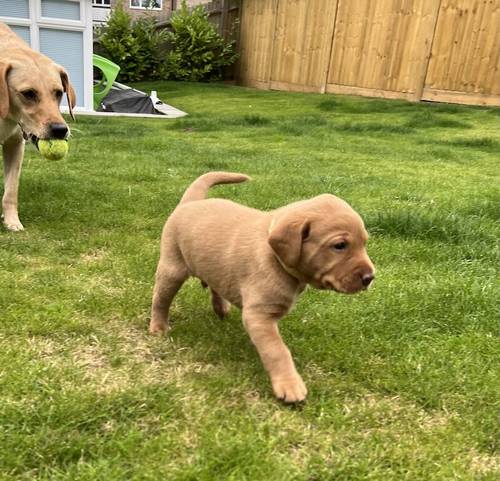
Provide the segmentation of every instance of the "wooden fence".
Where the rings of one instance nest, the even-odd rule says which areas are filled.
[[[240,0],[211,0],[201,4],[207,12],[210,20],[216,27],[220,35],[224,37],[227,40],[235,40],[239,31],[237,27],[240,13]]]
[[[239,63],[237,73],[239,83],[260,88],[310,92],[342,93],[393,98],[402,98],[414,101],[427,100],[473,104],[500,105],[500,0],[242,0],[240,11]]]

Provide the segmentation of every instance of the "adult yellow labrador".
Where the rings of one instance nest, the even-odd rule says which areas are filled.
[[[18,217],[18,191],[20,174],[24,153],[24,145],[26,140],[30,139],[36,144],[39,139],[66,139],[70,131],[58,109],[64,93],[66,93],[71,117],[73,118],[72,110],[76,102],[76,96],[66,71],[47,57],[33,50],[8,27],[0,21],[0,142],[3,146],[4,178],[4,193],[2,201],[3,222],[7,229],[14,231],[22,230],[23,226]]]
[[[281,338],[278,329],[278,321],[290,311],[299,295],[308,284],[316,288],[346,293],[354,293],[368,288],[374,278],[375,270],[366,250],[368,236],[361,218],[345,201],[328,193],[307,200],[296,202],[270,212],[264,212],[221,199],[205,199],[208,189],[217,184],[242,182],[248,179],[244,174],[212,172],[200,177],[187,189],[179,204],[168,219],[164,227],[153,295],[150,331],[154,333],[168,330],[168,312],[173,298],[185,280],[190,276],[198,277],[212,291],[212,304],[219,317],[224,317],[232,303],[242,309],[244,324],[270,376],[275,395],[286,402],[304,401],[307,390],[295,367],[291,354]]]

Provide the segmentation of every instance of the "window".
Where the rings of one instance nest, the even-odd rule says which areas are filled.
[[[163,0],[130,0],[130,8],[145,9],[162,10],[162,6]]]
[[[21,0],[14,2],[7,0],[0,0],[0,16],[20,18],[29,19],[29,0]]]
[[[74,2],[66,0],[41,0],[41,16],[47,18],[53,18],[69,20],[80,21],[80,8],[81,6],[79,2]]]
[[[112,0],[92,0],[92,4],[93,6],[97,6],[110,7],[110,1]]]

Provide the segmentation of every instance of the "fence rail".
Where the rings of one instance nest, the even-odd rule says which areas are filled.
[[[500,106],[500,0],[242,0],[240,10],[239,64],[236,71],[239,83],[260,88],[297,91],[343,93],[413,100],[427,100]]]

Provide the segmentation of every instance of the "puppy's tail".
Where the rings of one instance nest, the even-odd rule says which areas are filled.
[[[209,172],[199,177],[188,187],[180,201],[180,204],[193,201],[205,199],[209,189],[214,185],[245,182],[251,178],[246,175],[237,173],[221,172]]]

